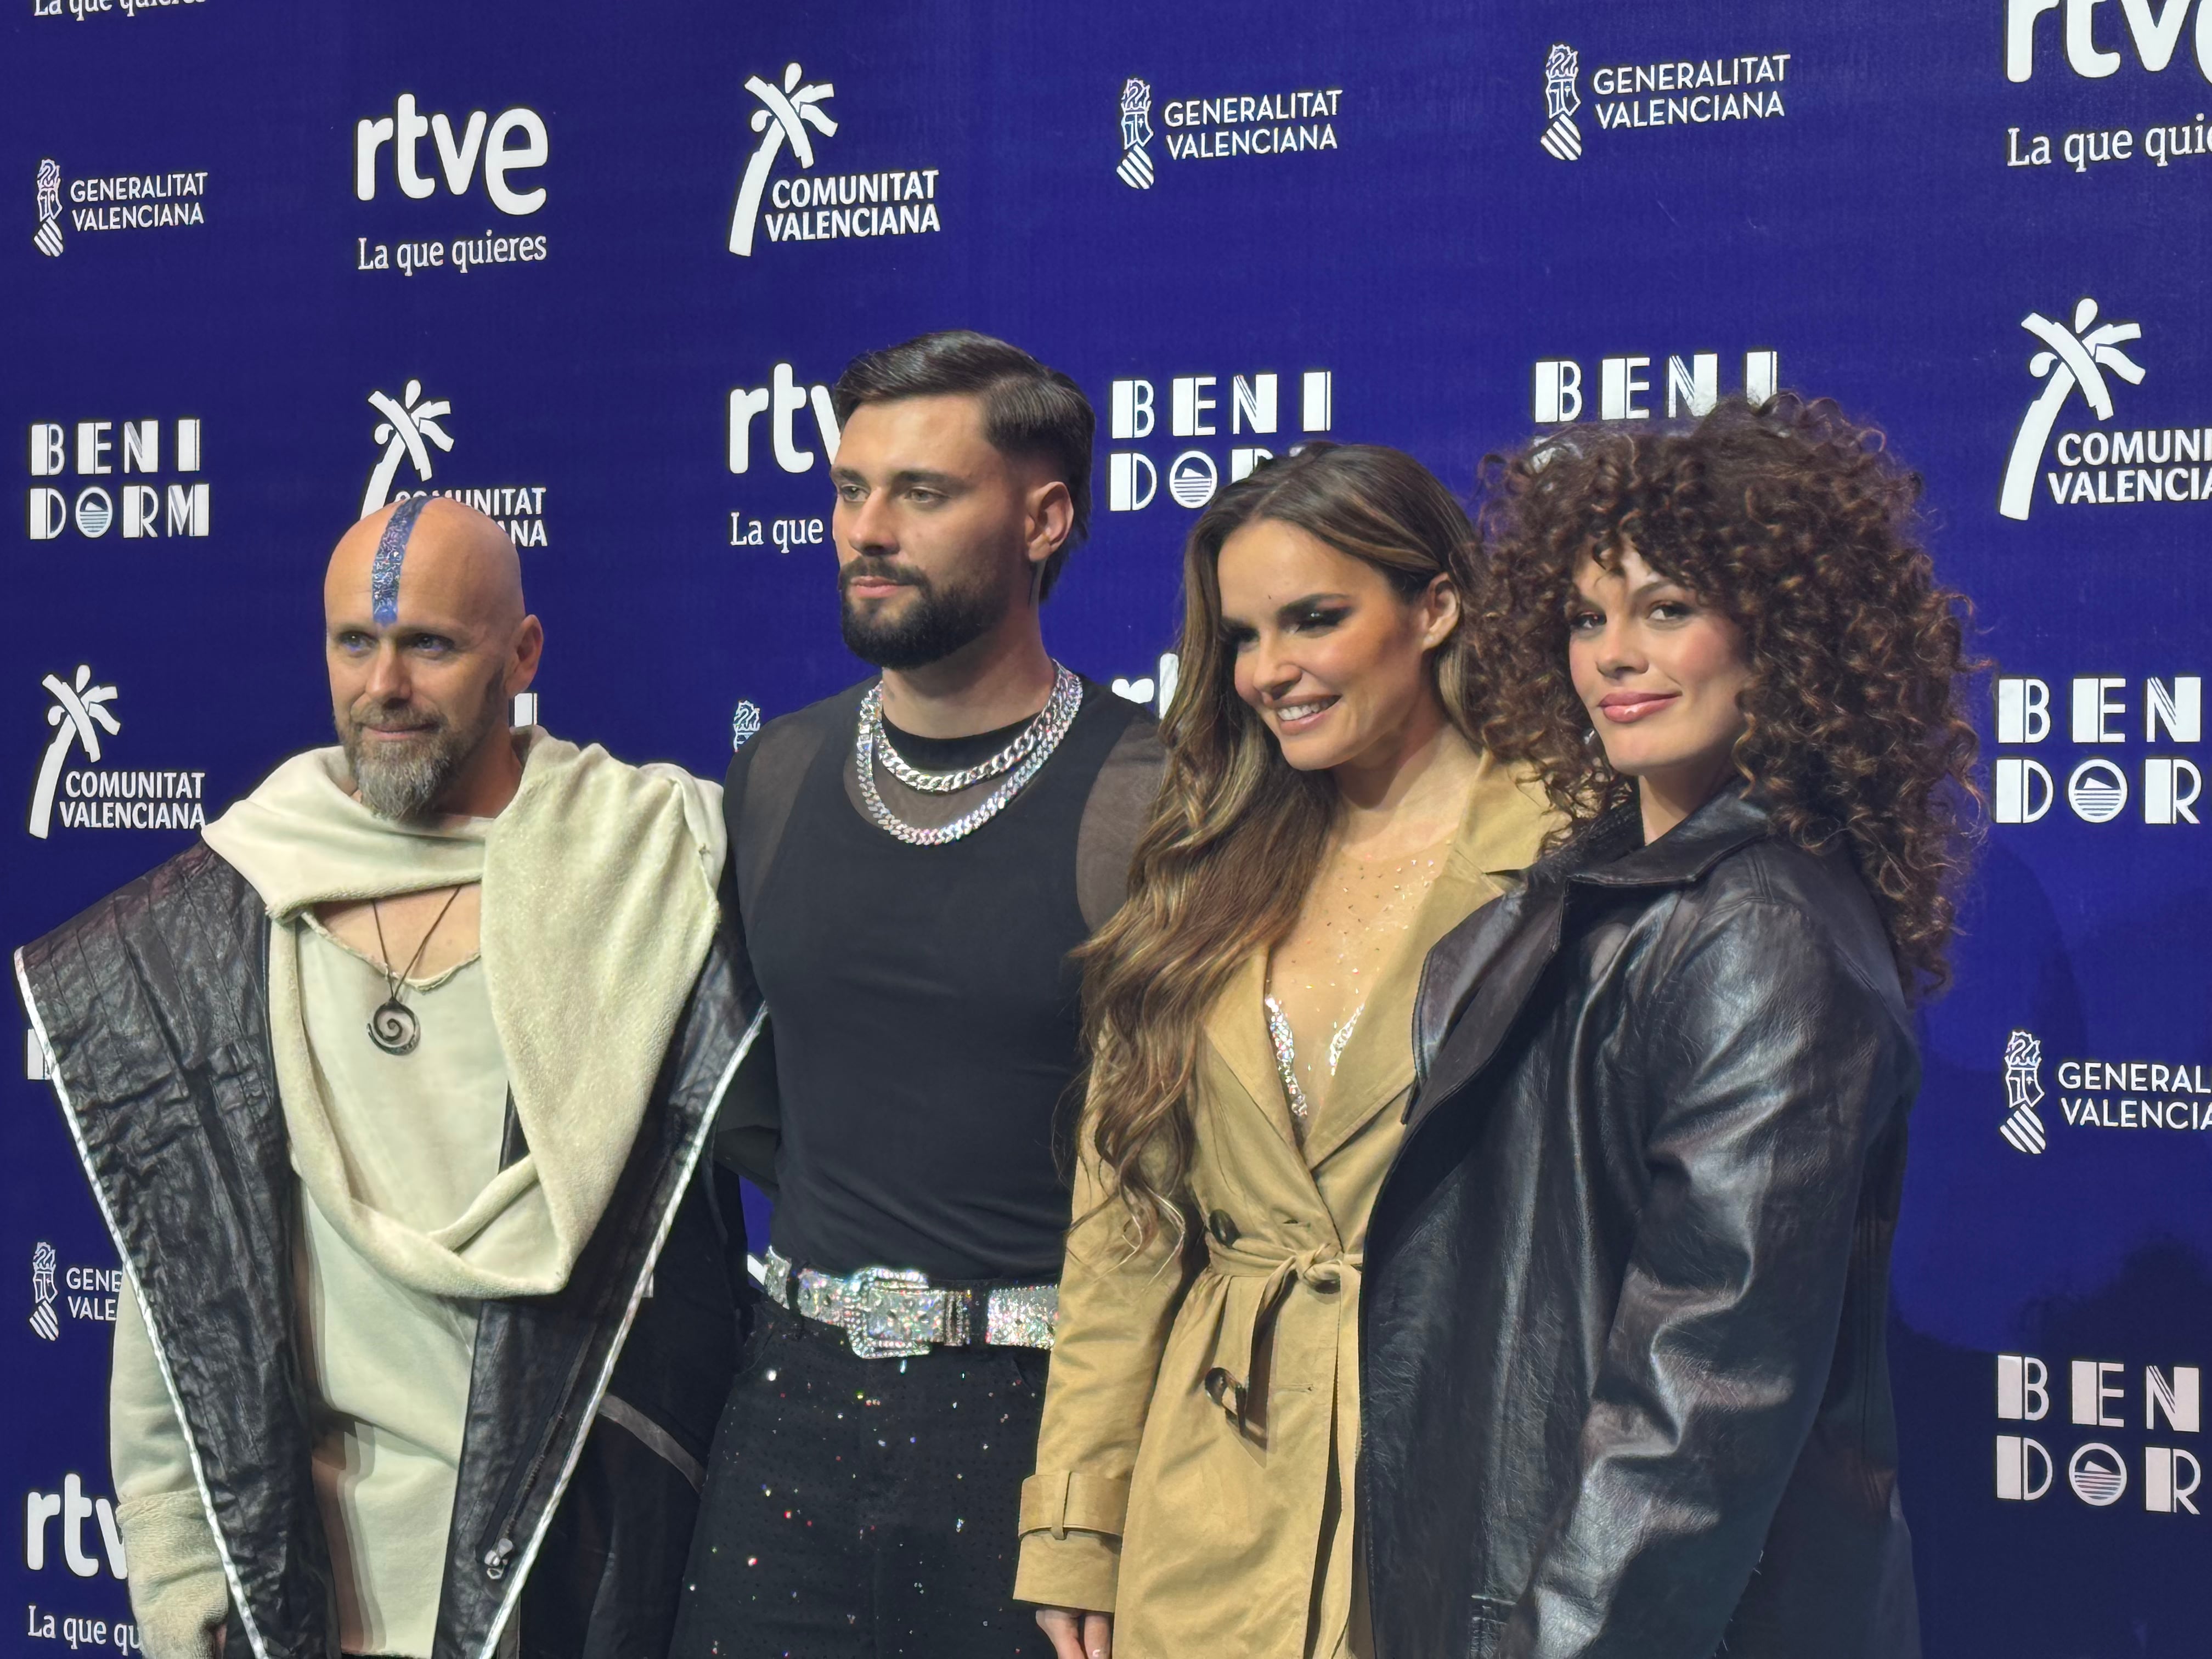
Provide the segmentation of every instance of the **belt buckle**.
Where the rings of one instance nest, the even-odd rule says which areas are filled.
[[[870,1267],[852,1274],[847,1281],[845,1327],[852,1352],[863,1358],[910,1358],[927,1354],[936,1341],[944,1304],[944,1292],[933,1289],[926,1275],[917,1271]]]

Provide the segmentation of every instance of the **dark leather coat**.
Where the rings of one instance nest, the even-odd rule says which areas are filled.
[[[1763,809],[1729,791],[1647,848],[1631,806],[1530,870],[1524,887],[1472,916],[1431,953],[1417,1008],[1418,1086],[1402,1149],[1374,1209],[1366,1250],[1359,1501],[1380,1659],[1503,1655],[1530,1659],[1913,1659],[1919,1650],[1909,1536],[1897,1497],[1895,1434],[1885,1350],[1886,1286],[1918,1056],[1886,934],[1847,854],[1812,856],[1776,836]]]
[[[264,1659],[335,1659],[331,1553],[310,1472],[313,1431],[294,1310],[295,1184],[270,1054],[266,994],[268,915],[244,877],[203,844],[171,860],[15,955],[22,995],[52,1058],[67,1122],[131,1278],[179,1408],[232,1590],[228,1651]],[[471,1394],[433,1659],[487,1659],[517,1618],[524,1659],[663,1659],[693,1522],[703,1462],[736,1360],[744,1253],[741,1211],[696,1175],[721,1094],[757,1026],[756,997],[718,944],[693,991],[613,1197],[560,1293],[480,1304]],[[508,1158],[521,1152],[510,1111]]]

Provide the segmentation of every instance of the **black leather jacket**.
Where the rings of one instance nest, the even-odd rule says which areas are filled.
[[[51,1055],[69,1127],[135,1289],[179,1411],[232,1590],[228,1651],[259,1659],[336,1659],[331,1557],[311,1476],[313,1426],[294,1310],[295,1188],[270,1046],[266,994],[268,915],[243,876],[202,844],[118,891],[15,957],[24,1000]],[[607,1210],[559,1294],[483,1303],[433,1659],[487,1659],[517,1619],[525,1659],[663,1659],[708,1446],[735,1363],[744,1255],[741,1211],[696,1175],[722,1092],[757,1027],[757,998],[719,944],[698,980]],[[508,1158],[521,1152],[510,1111]]]
[[[1375,1206],[1366,1248],[1359,1501],[1380,1659],[1505,1655],[1524,1659],[1911,1659],[1920,1651],[1909,1536],[1897,1497],[1895,1434],[1885,1350],[1886,1287],[1918,1057],[1886,934],[1846,853],[1814,857],[1777,836],[1760,807],[1729,791],[1647,848],[1631,806],[1530,870],[1525,886],[1470,917],[1427,962],[1415,1020],[1420,1073],[1405,1143]]]

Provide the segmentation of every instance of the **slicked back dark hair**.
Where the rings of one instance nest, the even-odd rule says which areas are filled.
[[[921,397],[962,395],[977,397],[982,403],[985,437],[1001,455],[1047,460],[1070,492],[1073,513],[1070,532],[1042,568],[1039,599],[1049,594],[1068,556],[1087,536],[1091,505],[1091,479],[1096,421],[1093,408],[1073,380],[1010,343],[972,330],[936,331],[862,355],[850,362],[831,390],[833,406],[841,426],[859,407]]]

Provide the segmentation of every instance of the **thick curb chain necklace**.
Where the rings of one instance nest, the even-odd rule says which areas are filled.
[[[978,765],[951,773],[927,773],[911,767],[883,737],[880,684],[868,690],[860,707],[855,747],[858,781],[864,805],[872,821],[885,832],[912,846],[937,846],[961,839],[998,814],[1041,769],[1071,727],[1081,705],[1083,691],[1080,678],[1056,661],[1054,688],[1043,708],[1003,750]],[[927,793],[948,793],[1002,774],[1011,774],[988,797],[969,811],[939,827],[913,825],[896,815],[881,798],[874,774],[878,754],[886,769],[905,785]]]

